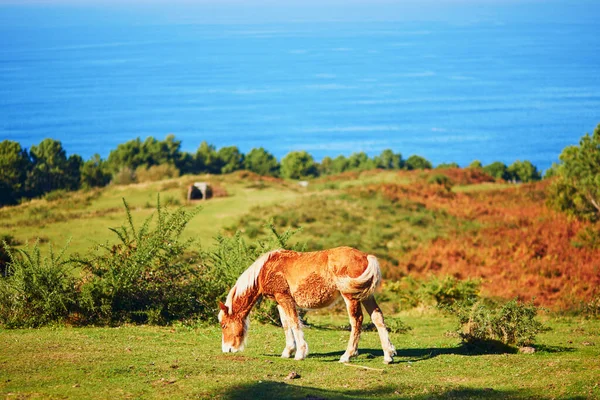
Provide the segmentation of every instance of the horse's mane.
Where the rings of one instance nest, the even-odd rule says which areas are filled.
[[[261,270],[264,265],[269,259],[272,254],[279,250],[275,250],[262,255],[239,276],[235,284],[230,291],[224,304],[231,309],[233,302],[233,300],[244,295],[249,290],[255,287]]]

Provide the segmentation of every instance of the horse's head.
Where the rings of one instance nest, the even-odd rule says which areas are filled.
[[[248,317],[244,317],[238,314],[238,316],[232,312],[231,308],[219,301],[220,310],[221,309],[218,315],[218,319],[222,329],[222,352],[236,352],[244,350],[246,334],[248,329]]]

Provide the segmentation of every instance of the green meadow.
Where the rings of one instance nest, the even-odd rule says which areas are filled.
[[[405,299],[382,292],[377,295],[387,318],[398,318],[411,329],[390,334],[398,353],[393,364],[385,366],[377,332],[364,330],[359,346],[359,356],[346,365],[337,362],[348,342],[347,317],[341,305],[325,310],[307,312],[305,334],[311,353],[303,362],[279,358],[285,342],[281,328],[252,320],[246,351],[240,353],[222,354],[220,326],[190,321],[163,326],[126,324],[115,326],[80,326],[68,323],[33,329],[0,329],[0,396],[9,399],[47,398],[220,399],[454,399],[459,398],[488,399],[520,398],[543,399],[600,399],[600,321],[596,315],[542,311],[537,318],[548,328],[536,336],[531,355],[514,346],[490,346],[464,343],[458,334],[458,319],[429,304],[407,306]],[[43,251],[68,245],[67,254],[85,253],[99,243],[115,242],[115,234],[108,229],[124,224],[123,197],[129,205],[133,220],[139,224],[156,210],[157,199],[168,207],[203,208],[188,224],[182,238],[192,238],[197,249],[210,249],[217,234],[230,235],[240,230],[248,241],[258,240],[266,234],[265,224],[270,222],[279,229],[299,229],[294,238],[311,250],[346,244],[375,252],[385,263],[384,276],[396,276],[392,270],[402,255],[466,232],[478,232],[487,222],[461,218],[408,197],[392,201],[366,189],[371,185],[406,185],[426,179],[418,173],[378,172],[347,174],[313,181],[305,188],[296,182],[262,178],[242,171],[228,175],[185,176],[172,180],[68,193],[0,209],[0,230],[19,248],[38,240]],[[194,181],[206,181],[218,188],[219,197],[187,204],[185,200],[186,187]],[[510,184],[478,183],[453,186],[454,193],[495,193],[513,189]]]

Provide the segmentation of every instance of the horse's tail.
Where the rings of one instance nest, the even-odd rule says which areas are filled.
[[[367,255],[368,265],[361,275],[355,278],[346,276],[337,278],[337,286],[342,294],[350,294],[354,298],[358,300],[362,300],[372,295],[381,282],[381,272],[379,263],[377,259],[374,255]]]

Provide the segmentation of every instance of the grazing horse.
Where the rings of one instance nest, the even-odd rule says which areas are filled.
[[[263,296],[276,301],[287,343],[281,357],[288,358],[295,354],[295,360],[303,360],[308,354],[308,346],[305,340],[297,309],[316,309],[329,306],[341,295],[345,302],[349,316],[351,328],[350,339],[346,350],[339,362],[348,362],[351,357],[359,354],[357,349],[363,318],[361,304],[365,307],[378,331],[383,349],[385,363],[391,363],[396,352],[390,341],[382,313],[372,295],[382,278],[377,258],[349,247],[339,247],[327,250],[312,252],[299,252],[284,250],[275,250],[261,256],[240,276],[228,295],[225,304],[220,301],[220,311],[218,317],[222,330],[222,352],[235,352],[243,350],[249,326],[249,313],[256,302]]]

